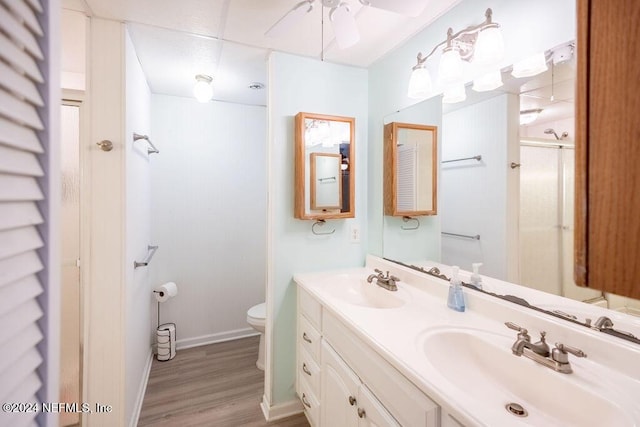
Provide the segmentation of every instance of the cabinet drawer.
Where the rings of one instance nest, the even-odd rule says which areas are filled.
[[[334,348],[399,423],[404,426],[438,426],[440,422],[440,407],[428,397],[381,356],[337,319],[325,312],[323,320],[323,336]]]
[[[299,382],[300,389],[299,392],[299,396],[303,404],[304,411],[311,425],[315,427],[320,427],[320,405],[319,401],[317,397],[313,392],[308,382],[302,377]]]
[[[320,360],[320,346],[321,336],[317,329],[312,326],[305,316],[299,314],[298,319],[298,336],[297,338],[299,346],[307,351],[312,358],[317,362]]]
[[[309,293],[302,288],[298,287],[298,291],[299,309],[316,329],[321,330],[321,315],[322,311],[320,303],[313,298]]]
[[[307,381],[313,392],[316,396],[320,396],[320,369],[319,365],[309,354],[304,348],[300,347],[298,355],[298,377],[303,378]]]

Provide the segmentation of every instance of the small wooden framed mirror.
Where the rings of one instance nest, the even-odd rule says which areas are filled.
[[[300,219],[334,219],[355,217],[355,118],[348,117],[325,115],[300,112],[295,117],[295,196],[294,217]]]
[[[391,216],[410,216],[437,215],[437,126],[422,125],[393,122],[384,126],[384,214]]]

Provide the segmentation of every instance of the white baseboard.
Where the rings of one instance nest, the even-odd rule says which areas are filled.
[[[217,343],[258,335],[259,333],[252,328],[243,328],[245,329],[240,329],[190,338],[178,339],[176,342],[176,348],[177,350]],[[179,335],[179,331],[177,331],[177,335]]]
[[[262,397],[261,406],[266,422],[270,422],[302,413],[303,409],[302,403],[297,399],[292,400],[278,405],[270,406],[265,396]]]
[[[145,372],[139,386],[138,392],[136,400],[134,407],[134,411],[131,418],[129,425],[131,427],[136,427],[138,423],[142,407],[147,386],[151,368],[154,355],[152,348],[150,348],[145,366]]]

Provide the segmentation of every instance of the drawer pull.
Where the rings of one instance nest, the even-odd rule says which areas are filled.
[[[350,405],[353,406],[357,404],[356,398],[353,396],[349,396],[348,400]]]
[[[358,412],[357,410],[358,415],[360,418],[364,418],[366,417],[366,413],[364,409],[360,408],[358,408]]]
[[[305,331],[303,334],[303,338],[306,342],[311,343],[312,343],[312,341],[307,335]]]
[[[302,395],[301,401],[302,399],[303,404],[309,408],[311,408],[311,404],[308,401],[304,392]]]
[[[303,363],[302,368],[303,372],[310,376],[312,376],[312,374],[308,368],[306,364],[307,363]]]

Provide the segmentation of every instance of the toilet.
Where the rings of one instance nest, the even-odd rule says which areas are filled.
[[[265,329],[266,307],[266,303],[261,303],[250,308],[247,312],[247,323],[257,331],[260,333],[258,359],[256,363],[257,368],[264,371],[264,335]]]

